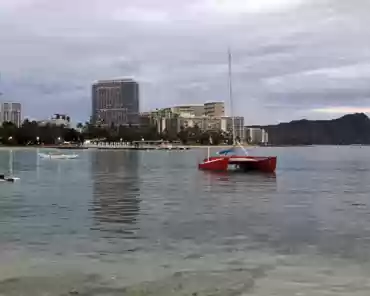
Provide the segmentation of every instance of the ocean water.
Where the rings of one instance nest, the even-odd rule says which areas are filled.
[[[196,165],[207,150],[202,149],[186,151],[79,151],[80,158],[75,160],[47,160],[38,158],[36,150],[13,150],[12,172],[21,179],[15,184],[0,182],[0,295],[25,295],[29,296],[52,295],[218,295],[301,295],[370,295],[370,147],[343,147],[262,148],[250,150],[251,155],[278,155],[278,167],[276,175],[251,174],[223,174],[198,171]],[[0,172],[8,172],[10,152],[0,149]]]

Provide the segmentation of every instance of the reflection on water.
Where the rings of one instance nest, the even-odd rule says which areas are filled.
[[[235,185],[243,183],[243,186],[249,187],[250,186],[256,188],[261,187],[265,189],[268,188],[270,189],[277,188],[277,178],[276,173],[271,173],[250,172],[246,173],[237,171],[219,172],[206,171],[202,171],[202,180],[209,185],[213,185],[217,187],[225,185]]]
[[[76,289],[79,295],[196,295],[314,295],[357,295],[368,295],[370,284],[370,167],[369,148],[327,147],[306,148],[262,149],[253,154],[278,154],[279,163],[276,175],[202,172],[197,170],[196,159],[203,151],[168,152],[158,151],[139,152],[81,151],[81,158],[73,161],[49,161],[37,159],[35,151],[15,151],[13,168],[22,181],[14,184],[0,184],[0,295],[67,295]],[[0,167],[6,168],[9,154],[0,152]]]
[[[138,170],[138,153],[124,153],[120,152],[114,153],[108,153],[100,152],[92,154],[91,165],[91,175],[93,183],[93,197],[92,210],[94,215],[94,219],[98,226],[99,230],[115,233],[134,234],[136,229],[136,222],[140,208],[140,194]]]

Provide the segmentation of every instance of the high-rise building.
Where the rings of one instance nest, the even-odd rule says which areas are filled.
[[[225,116],[225,109],[224,102],[208,102],[204,104],[204,112],[206,116],[213,117],[221,117]]]
[[[180,105],[166,108],[158,110],[160,114],[168,118],[174,117],[172,116],[177,115],[181,117],[196,117],[203,116],[204,114],[204,106],[203,104],[199,105],[195,104],[190,104],[192,105]]]
[[[0,124],[1,124],[5,122],[11,122],[18,127],[20,126],[22,121],[21,114],[21,103],[3,102],[1,103],[0,104]]]
[[[225,108],[223,102],[208,102],[204,104],[199,104],[181,105],[170,107],[165,108],[155,111],[165,117],[170,118],[174,116],[172,115],[177,115],[181,117],[199,117],[203,116],[212,117],[223,117],[225,114]]]
[[[139,87],[138,83],[131,79],[116,79],[114,80],[100,80],[93,84],[92,89],[92,123],[107,126],[116,125],[114,126],[125,125],[137,125],[140,123],[139,106]]]
[[[244,117],[237,116],[235,117],[222,117],[221,120],[221,130],[225,132],[227,132],[231,134],[234,133],[236,138],[237,136],[240,140],[242,143],[244,140]]]

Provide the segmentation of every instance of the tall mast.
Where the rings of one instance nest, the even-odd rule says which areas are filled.
[[[9,169],[10,177],[14,176],[13,175],[13,151],[11,150],[8,152],[10,153],[9,156]]]
[[[230,109],[230,113],[232,120],[232,127],[233,145],[237,144],[236,143],[235,130],[235,125],[233,113],[233,101],[232,80],[232,70],[231,66],[232,60],[230,49],[229,47],[228,50],[228,64],[229,88],[229,97],[230,103],[229,101]]]

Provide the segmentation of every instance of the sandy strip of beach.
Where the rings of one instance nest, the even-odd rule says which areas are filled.
[[[29,146],[0,146],[0,151],[5,150],[5,151],[12,150],[34,150],[38,148],[42,148],[43,147]]]

